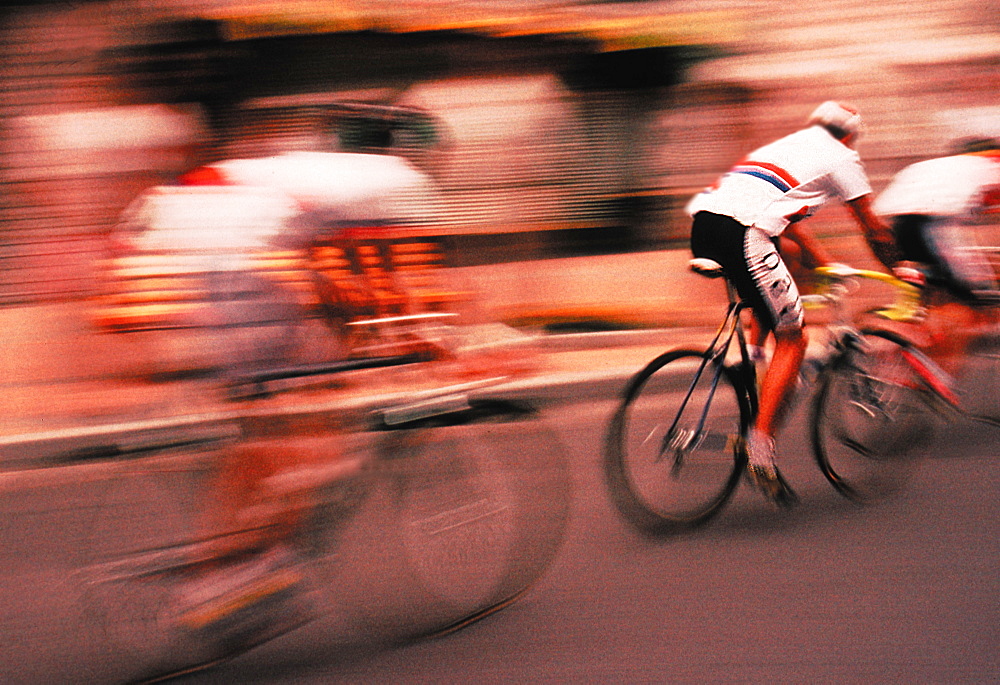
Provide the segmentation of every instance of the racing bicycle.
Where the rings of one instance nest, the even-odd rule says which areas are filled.
[[[839,266],[816,269],[817,293],[802,296],[806,308],[824,308],[829,315],[826,340],[803,363],[804,375],[815,379],[816,388],[809,410],[809,439],[817,466],[834,488],[844,496],[861,504],[875,501],[898,489],[916,462],[912,449],[927,437],[927,403],[960,410],[952,379],[889,323],[920,319],[922,299],[918,288],[881,272]],[[654,358],[628,382],[606,433],[603,467],[611,498],[622,515],[639,528],[655,533],[701,525],[718,513],[732,495],[746,469],[745,437],[757,411],[757,370],[749,354],[741,314],[746,307],[726,279],[729,304],[723,321],[707,349],[674,349]],[[871,325],[855,326],[847,301],[863,280],[888,284],[897,296],[890,305],[869,311]],[[723,267],[710,259],[691,259],[690,269],[708,278],[724,278]],[[800,386],[813,379],[803,377]]]

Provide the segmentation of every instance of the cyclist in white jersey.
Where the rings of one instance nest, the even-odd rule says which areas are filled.
[[[861,128],[861,118],[855,110],[830,100],[820,105],[807,120],[807,127],[751,152],[712,185],[692,199],[686,209],[693,218],[691,248],[694,255],[719,261],[742,299],[752,307],[758,328],[752,342],[760,346],[771,332],[775,341],[772,358],[761,385],[758,415],[747,436],[748,476],[764,493],[779,504],[789,504],[796,499],[775,466],[774,437],[784,407],[796,381],[807,343],[803,328],[802,304],[795,284],[777,248],[779,235],[790,239],[801,248],[804,263],[812,267],[830,264],[831,260],[816,239],[798,223],[833,199],[845,201],[879,260],[889,268],[897,261],[891,234],[872,212],[870,201],[871,187],[859,156],[852,148]]]
[[[901,256],[910,270],[897,275],[927,287],[924,298],[931,314],[926,321],[930,336],[925,350],[952,374],[958,370],[969,342],[979,326],[993,320],[995,313],[985,307],[984,295],[995,295],[995,276],[985,257],[967,249],[973,244],[968,230],[984,220],[987,213],[1000,211],[1000,139],[977,137],[959,141],[954,154],[915,163],[899,172],[873,204],[875,212],[890,222]]]

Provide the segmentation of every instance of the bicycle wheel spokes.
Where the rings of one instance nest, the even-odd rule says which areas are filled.
[[[811,426],[813,450],[821,471],[842,494],[858,502],[867,503],[895,492],[905,481],[916,461],[913,450],[929,436],[930,417],[920,397],[918,381],[902,353],[907,343],[887,333],[873,332],[864,335],[860,344],[847,350],[823,373],[812,409]]]
[[[703,366],[704,352],[678,351],[666,354],[655,360],[632,381],[610,427],[605,458],[605,471],[614,501],[625,516],[642,528],[657,530],[700,523],[711,517],[724,503],[738,482],[742,457],[735,444],[750,418],[745,396],[730,370],[711,364]]]

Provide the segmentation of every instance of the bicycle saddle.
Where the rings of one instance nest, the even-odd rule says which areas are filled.
[[[689,261],[689,268],[696,273],[711,278],[718,278],[724,276],[724,269],[722,265],[715,261],[707,258],[694,258]]]

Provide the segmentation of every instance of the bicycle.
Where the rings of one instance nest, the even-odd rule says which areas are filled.
[[[532,406],[494,396],[490,380],[437,388],[387,404],[354,421],[355,456],[314,475],[318,482],[308,516],[290,541],[293,560],[281,567],[274,604],[263,607],[252,635],[211,620],[210,612],[240,607],[211,608],[183,614],[186,630],[177,631],[178,597],[190,592],[192,570],[210,555],[208,548],[219,540],[192,537],[184,502],[201,501],[191,491],[202,486],[219,450],[243,438],[237,420],[228,419],[192,432],[174,430],[131,443],[142,447],[132,456],[115,447],[116,458],[134,456],[135,469],[110,479],[100,500],[105,517],[93,526],[95,539],[107,548],[79,573],[84,611],[100,628],[108,672],[100,679],[106,682],[157,682],[215,666],[325,616],[340,615],[365,642],[391,644],[446,635],[505,608],[527,592],[552,561],[565,531],[570,499],[568,466],[560,443]],[[315,439],[317,425],[341,432],[345,427],[326,410],[312,409],[290,418],[280,410],[281,440]],[[136,511],[153,520],[152,531],[133,541],[114,536],[122,519],[137,520]],[[295,373],[289,369],[247,379],[257,399],[265,396],[263,384]],[[165,496],[150,499],[146,485],[156,480]],[[330,366],[330,370],[357,368],[358,361]],[[299,423],[309,429],[300,436],[286,429]],[[205,650],[201,645],[221,643],[222,649]],[[159,502],[164,511],[149,512]],[[100,457],[91,447],[88,459]]]
[[[709,521],[728,502],[746,468],[745,437],[757,411],[757,372],[748,350],[740,313],[746,308],[727,280],[728,307],[723,321],[707,349],[674,349],[652,360],[628,382],[607,429],[603,466],[612,499],[621,514],[642,530],[661,532],[693,527]],[[897,489],[916,460],[907,456],[926,427],[924,406],[931,398],[959,410],[951,379],[904,336],[878,324],[858,328],[852,321],[845,302],[861,279],[886,283],[898,294],[893,305],[872,311],[877,321],[918,321],[921,315],[919,289],[882,272],[826,266],[816,270],[822,292],[802,297],[807,308],[828,307],[833,316],[819,354],[806,360],[802,367],[815,373],[817,387],[809,410],[810,444],[818,468],[839,493],[861,504],[876,500]],[[710,259],[691,259],[690,266],[695,273],[711,278],[724,278],[722,266]]]

